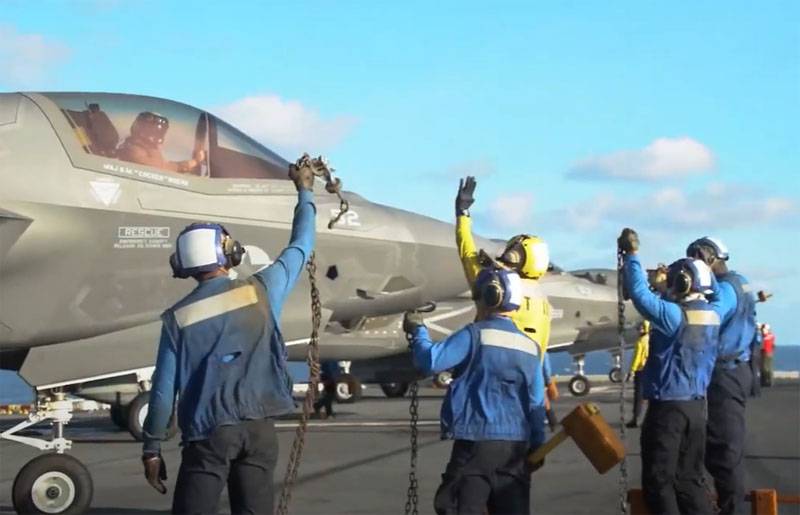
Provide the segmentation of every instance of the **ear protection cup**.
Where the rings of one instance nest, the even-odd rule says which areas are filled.
[[[227,232],[223,244],[223,253],[227,258],[229,267],[235,267],[240,264],[246,251],[244,247],[237,240],[233,240]]]
[[[185,279],[189,277],[189,276],[180,264],[178,257],[176,253],[172,253],[169,259],[170,265],[173,273],[173,277],[178,278]]]
[[[485,306],[491,309],[497,309],[503,302],[505,295],[505,289],[499,278],[494,278],[485,284],[484,284],[480,293],[480,298]]]
[[[524,235],[519,235],[508,241],[506,248],[501,256],[501,260],[509,266],[518,270],[527,259],[525,246],[521,243],[528,236]]]
[[[679,296],[683,296],[688,294],[691,290],[692,284],[692,278],[688,272],[682,269],[674,278],[674,284],[672,285],[672,289],[675,294]]]

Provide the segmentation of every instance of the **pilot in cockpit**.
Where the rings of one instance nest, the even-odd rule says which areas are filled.
[[[196,151],[191,159],[183,161],[169,161],[164,158],[161,148],[164,142],[165,136],[169,128],[169,119],[159,114],[151,112],[140,112],[131,126],[131,134],[120,146],[117,152],[117,159],[138,163],[180,173],[192,173],[199,174],[200,166],[206,158],[206,152],[201,149]]]

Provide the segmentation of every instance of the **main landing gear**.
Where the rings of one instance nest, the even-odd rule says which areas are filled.
[[[40,450],[52,452],[38,456],[27,463],[16,476],[12,489],[12,500],[14,509],[19,513],[32,514],[48,514],[75,515],[85,512],[90,505],[93,493],[93,484],[89,471],[80,461],[64,453],[71,448],[72,442],[64,438],[64,427],[72,419],[73,401],[66,399],[65,393],[57,392],[52,394],[53,398],[37,399],[36,409],[29,414],[27,419],[0,434],[0,438],[32,446]],[[49,441],[15,434],[27,428],[47,420],[52,422],[52,434]]]

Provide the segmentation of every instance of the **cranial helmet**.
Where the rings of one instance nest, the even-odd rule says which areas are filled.
[[[485,267],[478,274],[475,285],[475,299],[491,311],[502,312],[515,311],[520,307],[522,299],[522,284],[518,274],[511,271],[489,267]]]
[[[136,138],[145,140],[155,145],[164,143],[165,135],[169,127],[169,122],[167,118],[159,114],[151,112],[140,112],[134,121],[131,127],[131,135]]]
[[[175,278],[187,278],[202,273],[214,271],[222,267],[231,268],[239,265],[245,252],[244,248],[238,241],[234,240],[222,225],[214,223],[193,223],[185,228],[176,239],[176,251],[170,256],[170,264]]]
[[[693,242],[687,247],[686,256],[691,258],[703,260],[709,266],[717,259],[725,261],[729,260],[729,255],[727,247],[718,238],[706,236],[698,239]]]
[[[549,265],[549,250],[547,244],[541,239],[535,236],[531,236],[523,234],[514,237],[508,241],[505,249],[498,259],[518,273],[521,277],[536,279],[540,277],[546,273]]]
[[[712,274],[711,270],[706,263],[699,259],[683,258],[674,262],[668,267],[667,278],[667,288],[676,298],[680,298],[691,293],[695,293],[708,294],[712,293]]]

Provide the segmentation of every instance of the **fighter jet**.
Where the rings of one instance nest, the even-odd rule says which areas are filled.
[[[247,248],[243,263],[232,273],[249,274],[267,265],[288,241],[296,190],[287,175],[289,162],[211,113],[177,102],[145,96],[101,93],[0,93],[0,316],[0,367],[16,371],[37,390],[37,408],[27,420],[0,434],[1,438],[56,452],[37,456],[20,471],[14,484],[13,498],[16,508],[55,514],[89,505],[92,483],[86,467],[66,453],[72,445],[63,432],[72,415],[73,396],[111,403],[113,420],[140,436],[160,327],[160,313],[194,287],[193,281],[173,280],[168,263],[175,238],[182,228],[193,221],[220,221]],[[414,213],[373,203],[352,192],[343,193],[350,208],[333,228],[327,228],[328,217],[340,213],[340,200],[321,185],[315,189],[318,213],[317,280],[322,300],[321,358],[357,361],[409,354],[400,327],[403,312],[427,303],[460,299],[460,307],[449,309],[443,303],[430,319],[449,314],[455,324],[470,319],[471,299],[460,297],[468,288],[455,252],[453,225]],[[561,314],[550,346],[575,345],[584,340],[616,346],[616,322],[615,288],[556,270],[545,279],[555,314]],[[310,330],[309,281],[300,281],[284,308],[281,324],[291,360],[303,360]],[[21,430],[44,421],[53,423],[53,436],[49,441],[19,434]],[[476,243],[491,253],[499,250],[497,242],[479,238]],[[340,379],[354,391],[360,385],[353,375]]]

